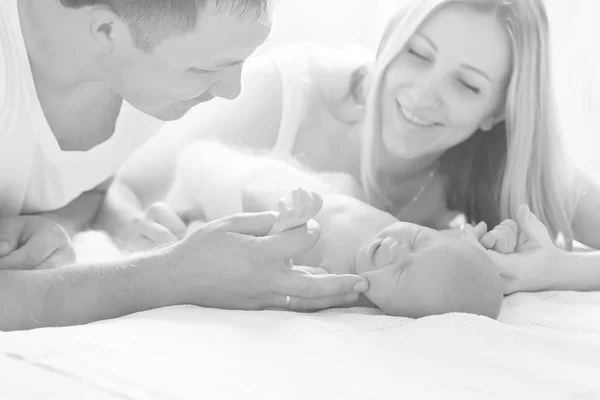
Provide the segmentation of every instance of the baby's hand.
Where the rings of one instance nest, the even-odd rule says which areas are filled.
[[[460,229],[460,234],[462,239],[467,241],[474,245],[477,248],[485,252],[486,248],[481,244],[481,240],[487,233],[487,227],[486,223],[482,221],[477,224],[475,227],[470,224],[463,224]]]
[[[278,203],[278,215],[275,223],[267,235],[271,235],[300,227],[316,216],[320,210],[322,205],[322,199],[320,195],[316,193],[307,191],[301,188],[299,188],[291,192],[291,200],[281,199]]]
[[[486,233],[481,237],[480,242],[486,249],[495,251],[499,253],[513,253],[516,247],[518,238],[518,225],[514,220],[506,219],[492,230]]]

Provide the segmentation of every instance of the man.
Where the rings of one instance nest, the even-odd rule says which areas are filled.
[[[295,309],[319,309],[352,301],[367,288],[366,280],[357,276],[312,276],[283,264],[283,260],[314,245],[319,228],[311,224],[281,234],[265,237],[275,218],[271,213],[238,215],[211,223],[192,235],[168,247],[114,263],[51,268],[72,262],[74,253],[68,236],[86,228],[96,213],[107,183],[131,152],[143,144],[164,120],[180,119],[192,106],[215,97],[234,98],[239,94],[242,62],[266,39],[270,29],[270,8],[267,0],[173,0],[165,3],[147,0],[7,0],[0,3],[0,59],[4,67],[0,80],[0,197],[0,329],[23,329],[84,323],[168,305],[191,303],[209,307],[254,309],[280,307]],[[125,219],[129,209],[118,210]]]

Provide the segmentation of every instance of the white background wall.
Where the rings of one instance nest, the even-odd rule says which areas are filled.
[[[556,91],[559,97],[565,134],[569,151],[580,166],[600,179],[600,24],[597,19],[600,14],[600,0],[546,0],[554,43],[555,72],[557,76]],[[287,42],[314,42],[332,45],[340,45],[347,42],[358,43],[374,49],[384,23],[387,18],[402,0],[279,0],[275,14],[276,18],[273,32],[262,51],[267,51],[271,48]]]

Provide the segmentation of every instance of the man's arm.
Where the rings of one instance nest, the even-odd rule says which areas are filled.
[[[88,323],[94,321],[118,317],[135,312],[173,304],[178,304],[182,301],[175,296],[176,291],[171,292],[172,284],[168,273],[169,269],[163,267],[160,255],[140,257],[112,264],[98,265],[83,265],[44,270],[16,271],[0,271],[0,330],[18,330],[54,326],[63,326]]]
[[[0,271],[0,330],[27,329],[46,326],[60,326],[86,323],[168,305],[189,304],[218,308],[241,309],[288,308],[294,310],[321,309],[355,301],[359,293],[367,290],[368,284],[363,278],[351,275],[314,277],[289,268],[281,268],[283,261],[313,246],[318,237],[318,227],[311,223],[279,234],[265,237],[274,224],[274,213],[240,214],[207,224],[181,241],[150,254],[142,254],[130,259],[94,265],[82,265],[46,270],[12,270]]]

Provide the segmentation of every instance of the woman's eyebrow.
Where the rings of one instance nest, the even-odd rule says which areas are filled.
[[[481,76],[491,83],[493,83],[492,80],[486,73],[479,69],[471,65],[463,63],[463,64],[459,65],[464,69],[466,69],[471,71]]]
[[[426,41],[427,41],[429,45],[433,48],[435,52],[438,52],[438,49],[432,39],[422,33],[418,32],[416,32],[415,35],[420,37]]]

